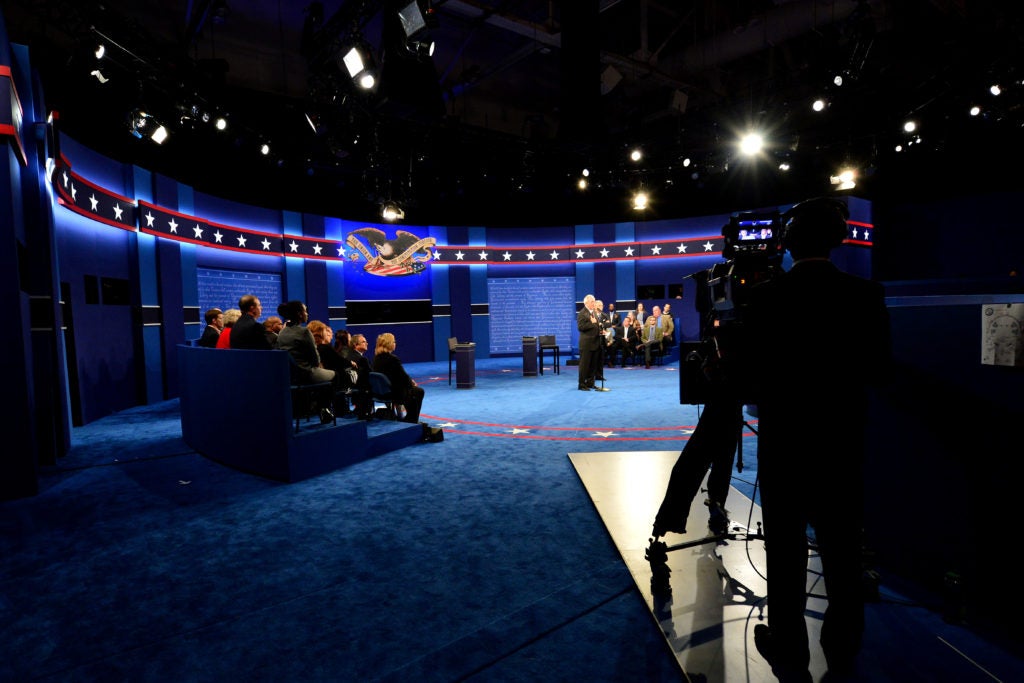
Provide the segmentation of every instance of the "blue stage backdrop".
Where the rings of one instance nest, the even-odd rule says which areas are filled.
[[[491,355],[522,353],[522,337],[554,334],[560,347],[569,350],[575,325],[575,277],[551,277],[525,278],[488,278],[487,283],[489,308],[490,350]]]
[[[205,268],[197,268],[198,293],[200,315],[210,308],[219,308],[225,310],[238,307],[239,298],[246,294],[254,294],[259,298],[263,308],[262,320],[269,316],[277,314],[277,308],[281,301],[282,283],[280,274],[226,270]]]

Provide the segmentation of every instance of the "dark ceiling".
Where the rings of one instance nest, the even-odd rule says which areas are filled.
[[[828,179],[845,160],[861,166],[857,196],[918,196],[1017,187],[1020,173],[1007,174],[995,160],[1022,145],[1021,3],[960,0],[616,0],[560,2],[549,0],[420,0],[437,52],[425,60],[405,50],[395,15],[406,2],[241,0],[4,0],[11,41],[29,45],[51,108],[60,111],[62,129],[81,143],[195,186],[197,190],[249,203],[372,221],[383,199],[396,199],[405,207],[407,224],[545,225],[663,218],[780,204],[833,191]],[[340,47],[355,36],[372,45],[382,70],[379,88],[369,96],[355,92],[336,64]],[[161,146],[128,135],[126,115],[141,106],[172,128],[171,138]],[[736,134],[754,125],[765,128],[768,147],[759,160],[741,161],[731,143]],[[897,154],[905,116],[921,120],[920,142]],[[651,209],[639,217],[626,197],[641,184],[653,194]],[[88,74],[97,66],[91,52],[99,38],[108,43],[103,84]],[[200,119],[203,112],[223,112],[230,119],[227,131],[214,131]],[[821,93],[831,98],[826,112],[811,112],[810,100]],[[593,170],[587,191],[575,188],[582,167]],[[632,145],[646,151],[640,164],[625,158]],[[1005,88],[998,98],[986,93],[993,81]],[[976,101],[984,113],[971,119],[965,112]],[[837,72],[847,76],[841,89],[829,84]],[[266,158],[255,151],[262,141],[272,146]]]

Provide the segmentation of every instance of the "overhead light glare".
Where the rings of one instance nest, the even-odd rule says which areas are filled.
[[[94,54],[97,60],[102,59],[105,55],[105,44],[101,43],[97,45]]]
[[[224,131],[227,127],[227,122],[226,118],[222,117],[218,117],[215,121],[215,127],[219,130]]]
[[[161,144],[168,138],[169,134],[168,129],[162,125],[158,125],[156,129],[152,132],[151,139],[157,144]]]
[[[405,215],[403,210],[398,205],[393,202],[387,202],[382,205],[381,215],[384,220],[388,221],[392,221],[404,219]]]
[[[635,162],[640,161],[643,157],[642,151],[638,148],[634,148],[630,154],[630,159]]]
[[[762,136],[756,133],[748,133],[741,138],[739,146],[741,153],[747,156],[752,156],[758,154],[763,148],[764,143]]]
[[[635,193],[632,198],[634,210],[645,210],[649,204],[649,197],[647,193],[641,190]]]
[[[261,147],[260,148],[260,153],[265,156],[269,155],[270,151],[270,146],[266,143],[262,143]]]
[[[819,112],[823,111],[826,107],[826,100],[819,98],[813,101],[812,106],[813,111]]]

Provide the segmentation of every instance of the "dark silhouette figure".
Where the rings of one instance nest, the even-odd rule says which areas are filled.
[[[862,583],[863,451],[869,387],[886,376],[890,358],[889,320],[881,284],[843,273],[829,259],[830,252],[847,237],[847,206],[827,197],[800,202],[784,215],[782,243],[795,260],[790,270],[751,289],[747,313],[747,341],[760,361],[749,368],[758,407],[758,463],[767,561],[768,624],[755,627],[755,644],[781,681],[809,681],[809,646],[805,617],[809,526],[813,529],[822,565],[829,604],[822,622],[821,645],[831,672],[851,671],[861,644],[864,621]]]

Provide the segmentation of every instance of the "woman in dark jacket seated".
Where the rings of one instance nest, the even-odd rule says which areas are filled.
[[[343,393],[355,386],[356,364],[340,355],[333,344],[333,330],[324,322],[317,320],[307,322],[307,328],[311,333],[317,345],[317,350],[320,356],[322,367],[335,371],[334,385],[336,394]],[[335,400],[335,414],[340,415],[348,414],[349,410],[347,399]]]
[[[425,392],[406,372],[399,358],[392,353],[396,347],[396,343],[394,335],[390,333],[383,333],[377,336],[375,354],[373,360],[373,370],[387,376],[391,384],[392,392],[396,397],[396,404],[400,403],[402,407],[396,406],[400,411],[400,420],[413,423],[418,423],[421,406]]]

